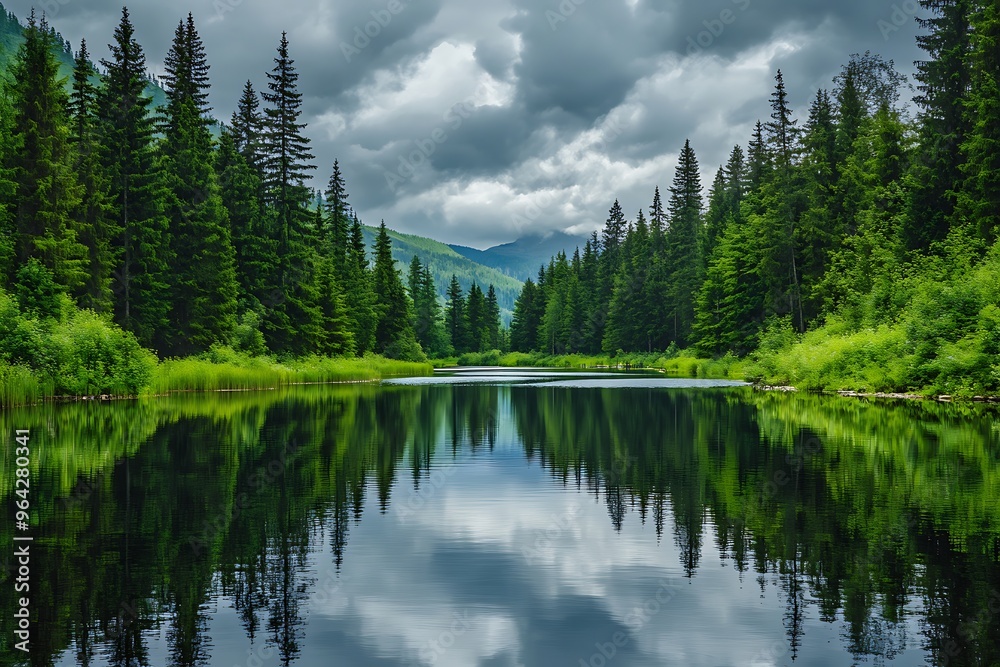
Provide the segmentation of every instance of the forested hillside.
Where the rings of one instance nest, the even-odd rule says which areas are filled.
[[[782,71],[776,73],[769,112],[758,123],[746,147],[735,146],[704,194],[695,149],[686,142],[669,190],[652,192],[652,206],[630,218],[615,201],[603,229],[572,256],[556,255],[522,291],[511,328],[513,349],[551,353],[657,351],[691,348],[702,355],[754,355],[758,373],[766,378],[815,388],[922,389],[951,393],[1000,391],[1000,249],[996,248],[1000,196],[1000,8],[995,2],[924,1],[919,21],[924,33],[918,40],[928,57],[917,66],[917,117],[909,117],[901,100],[906,82],[890,62],[870,53],[852,56],[828,89],[819,90],[807,110],[790,109]]]
[[[398,265],[405,270],[415,256],[430,267],[434,281],[441,299],[447,298],[447,288],[453,275],[457,277],[460,285],[465,292],[469,291],[474,283],[483,287],[494,285],[504,320],[509,323],[515,302],[523,285],[522,281],[488,265],[462,255],[446,244],[428,238],[397,232],[390,229],[388,233],[392,241],[393,253]],[[376,228],[364,226],[365,240],[371,245],[377,232]]]

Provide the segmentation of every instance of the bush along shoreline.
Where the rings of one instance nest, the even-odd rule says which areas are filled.
[[[285,359],[237,350],[230,346],[217,344],[204,353],[190,357],[160,360],[153,352],[140,346],[135,336],[93,312],[76,308],[67,296],[55,294],[49,300],[28,293],[14,296],[0,290],[0,409],[56,399],[137,397],[186,391],[246,390],[267,389],[295,384],[373,381],[388,377],[428,375],[434,370],[429,363],[397,360],[371,354],[360,357],[326,357],[316,355]]]

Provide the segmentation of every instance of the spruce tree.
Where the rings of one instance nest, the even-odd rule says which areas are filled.
[[[155,126],[149,108],[152,99],[144,93],[148,84],[145,56],[134,36],[134,30],[127,9],[123,8],[121,20],[114,33],[114,43],[109,45],[112,60],[101,60],[107,74],[98,95],[98,124],[104,172],[108,175],[111,194],[116,210],[116,226],[120,233],[113,244],[121,258],[112,283],[116,298],[115,317],[120,326],[136,334],[141,343],[150,346],[157,342],[158,334],[166,330],[169,305],[167,274],[170,259],[167,221],[163,211],[164,194],[161,173],[155,157],[153,141]]]
[[[80,241],[80,230],[74,218],[84,194],[75,174],[76,159],[71,145],[66,108],[68,100],[62,81],[58,78],[58,63],[53,53],[53,38],[44,19],[38,24],[33,12],[24,33],[25,40],[15,56],[7,89],[12,105],[11,142],[6,165],[14,185],[11,204],[16,240],[16,262],[22,264],[35,257],[52,273],[56,285],[69,294],[82,289],[88,278],[88,250]]]
[[[962,146],[962,154],[965,161],[961,168],[963,181],[958,204],[963,219],[986,245],[996,242],[1000,220],[1000,6],[994,1],[982,2],[973,16],[971,55],[973,73],[966,113],[971,122]]]
[[[331,232],[331,244],[334,253],[333,257],[335,266],[339,272],[343,273],[347,256],[347,247],[351,221],[349,216],[348,195],[344,179],[340,169],[339,161],[335,159],[332,173],[325,193],[326,205],[326,212],[328,216]]]
[[[670,305],[669,320],[665,323],[667,340],[660,339],[660,343],[674,342],[684,348],[689,342],[691,328],[694,318],[694,301],[703,276],[700,244],[703,202],[698,160],[688,140],[681,152],[672,187],[669,207],[670,225],[666,240],[668,264],[670,268],[669,289],[667,299]]]
[[[468,324],[463,291],[457,277],[453,274],[447,293],[447,303],[445,313],[446,326],[451,345],[456,353],[460,354],[469,351],[468,338]]]
[[[349,241],[348,259],[344,282],[344,286],[350,326],[353,334],[358,355],[374,350],[376,321],[375,306],[375,295],[373,291],[372,273],[369,267],[361,222],[355,213],[353,217]]]
[[[501,333],[502,329],[501,314],[498,299],[494,285],[490,283],[486,295],[485,324],[485,330],[486,346],[487,350],[501,350],[503,346]]]
[[[171,296],[170,327],[163,337],[166,349],[175,354],[187,355],[204,351],[214,343],[228,341],[236,326],[238,283],[228,213],[221,197],[213,163],[213,146],[206,116],[207,78],[208,67],[200,38],[190,15],[187,21],[179,24],[166,63],[167,106],[163,124],[164,138],[160,145],[165,181],[168,188],[165,210],[170,221],[171,265]]]
[[[263,185],[266,202],[273,212],[273,228],[278,261],[276,268],[274,295],[266,305],[265,328],[270,347],[279,351],[302,352],[312,349],[318,341],[321,330],[315,292],[311,291],[313,259],[306,244],[311,215],[307,207],[311,193],[304,183],[309,171],[316,168],[310,164],[309,141],[302,133],[305,125],[300,122],[302,96],[297,87],[298,74],[289,55],[287,35],[282,33],[274,68],[268,75],[268,92],[262,94],[265,103],[262,159]]]
[[[388,351],[392,346],[405,343],[414,338],[407,296],[401,279],[392,256],[391,242],[384,222],[382,220],[375,243],[375,262],[373,272],[373,283],[375,295],[375,309],[377,320],[375,331],[375,350],[380,353]]]
[[[248,165],[263,184],[264,173],[263,164],[264,158],[262,154],[264,137],[263,132],[263,117],[260,111],[260,99],[249,79],[245,85],[230,122],[232,135],[237,148],[245,159]],[[263,198],[263,189],[259,189],[261,195]]]
[[[113,242],[120,232],[118,228],[108,182],[100,162],[101,150],[97,134],[97,88],[94,84],[97,75],[90,61],[86,41],[81,41],[80,49],[75,59],[68,108],[70,118],[71,136],[76,155],[75,171],[82,187],[82,195],[78,209],[74,214],[80,225],[80,240],[87,248],[89,261],[88,278],[79,299],[80,306],[102,313],[113,312],[112,274],[119,258],[120,249],[114,247]]]
[[[277,268],[276,240],[272,231],[268,226],[269,216],[256,194],[260,186],[260,179],[237,148],[234,137],[229,131],[223,131],[215,155],[215,169],[219,185],[219,194],[227,213],[236,262],[240,309],[244,311],[259,311],[273,286]]]
[[[538,350],[537,335],[540,323],[536,306],[536,301],[538,297],[538,290],[534,281],[529,278],[524,284],[516,302],[510,328],[510,346],[512,351],[521,352],[530,352]]]
[[[907,245],[911,249],[928,249],[933,242],[943,240],[948,233],[963,175],[964,157],[962,147],[971,131],[972,117],[967,111],[972,74],[970,65],[971,35],[970,17],[973,4],[971,0],[920,0],[921,7],[929,12],[929,18],[918,18],[918,24],[928,33],[917,36],[917,43],[928,55],[928,59],[917,62],[918,95],[914,99],[921,108],[918,156],[909,175],[910,209],[906,230]]]

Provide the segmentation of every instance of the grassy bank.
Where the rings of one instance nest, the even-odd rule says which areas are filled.
[[[310,357],[281,361],[267,357],[251,357],[226,348],[217,348],[199,357],[158,361],[151,355],[144,356],[141,362],[144,366],[140,381],[127,384],[108,380],[102,372],[103,382],[68,384],[65,377],[46,377],[24,366],[13,366],[0,363],[0,408],[37,403],[46,399],[100,395],[124,396],[168,394],[172,392],[266,389],[296,384],[370,381],[393,377],[430,375],[433,370],[431,364],[399,361],[373,355],[357,358]]]
[[[178,391],[207,391],[261,389],[303,383],[324,383],[375,380],[390,377],[430,375],[433,369],[430,363],[417,363],[393,360],[373,355],[357,358],[340,358],[310,357],[280,362],[266,357],[249,357],[224,348],[219,348],[201,357],[164,361],[158,364],[148,388],[149,393],[160,394]]]
[[[675,377],[730,379],[743,379],[747,363],[731,355],[716,359],[700,359],[683,352],[671,354],[657,353],[647,354],[591,355],[550,355],[539,353],[527,353],[513,352],[505,354],[496,350],[485,353],[467,353],[453,360],[441,360],[434,365],[569,368],[581,369],[592,368],[625,368],[658,370]]]

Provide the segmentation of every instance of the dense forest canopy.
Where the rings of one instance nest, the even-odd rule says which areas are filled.
[[[416,255],[408,286],[397,268],[385,223],[372,233],[351,206],[343,172],[335,160],[325,192],[315,192],[305,185],[315,170],[305,123],[301,121],[302,97],[287,35],[281,36],[265,90],[258,93],[248,81],[228,125],[213,120],[208,103],[210,66],[192,14],[178,23],[161,79],[151,77],[127,9],[123,10],[106,60],[92,64],[85,41],[75,54],[44,17],[31,16],[24,27],[11,14],[4,25],[6,68],[0,101],[0,291],[0,362],[58,376],[65,371],[66,358],[87,355],[88,344],[101,350],[85,364],[103,366],[105,376],[141,345],[164,357],[198,355],[220,345],[253,355],[272,353],[280,356],[381,354],[408,360],[502,347],[501,311],[495,286],[481,287],[452,250],[426,247],[428,254],[458,261],[447,267],[462,275],[462,286],[449,292],[451,306],[462,300],[462,339],[445,337],[444,319],[432,272]],[[508,305],[520,284],[497,274]],[[69,343],[60,339],[88,330]]]
[[[351,355],[373,352],[409,359],[497,349],[554,354],[692,351],[704,357],[757,355],[763,372],[797,382],[978,391],[1000,388],[993,362],[1000,351],[1000,301],[992,289],[1000,264],[994,245],[1000,200],[1000,16],[995,2],[923,0],[920,15],[925,60],[917,63],[915,117],[906,112],[910,87],[891,62],[871,53],[854,54],[805,110],[792,110],[782,71],[776,73],[769,111],[706,185],[694,146],[685,141],[671,183],[653,189],[651,205],[633,218],[614,201],[603,229],[572,254],[559,253],[521,289],[509,330],[501,325],[511,285],[482,285],[463,274],[452,279],[414,253],[408,277],[396,268],[384,223],[370,247],[339,163],[334,164],[324,193],[305,185],[315,172],[290,43],[282,34],[265,90],[258,92],[249,81],[228,124],[216,123],[207,107],[210,67],[193,17],[179,21],[161,79],[152,81],[126,8],[113,37],[110,57],[95,66],[82,42],[66,79],[67,44],[43,18],[30,17],[7,66],[0,111],[0,282],[10,333],[0,344],[0,361],[43,368],[48,355],[38,347],[54,326],[86,308],[118,333],[164,356],[193,355],[223,344],[249,353]],[[154,82],[166,90],[162,105],[154,101]]]
[[[692,348],[702,356],[745,355],[761,347],[803,357],[807,346],[830,363],[822,367],[771,363],[769,371],[799,382],[810,372],[821,386],[833,366],[884,367],[878,377],[846,379],[870,386],[984,390],[1000,387],[995,365],[1000,343],[1000,302],[994,288],[1000,264],[996,242],[1000,195],[1000,10],[996,2],[924,0],[919,41],[928,58],[916,65],[916,118],[909,118],[901,96],[910,87],[890,62],[870,53],[852,55],[828,89],[820,89],[806,111],[791,110],[782,71],[776,73],[769,115],[758,122],[746,147],[735,146],[704,195],[697,158],[691,143],[684,144],[669,191],[654,190],[650,208],[629,219],[616,200],[604,227],[570,257],[561,252],[525,286],[516,307],[510,335],[514,350],[551,353],[648,352]]]

